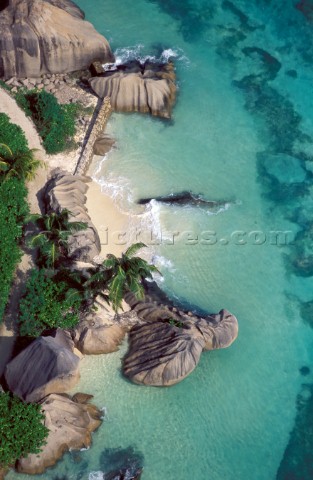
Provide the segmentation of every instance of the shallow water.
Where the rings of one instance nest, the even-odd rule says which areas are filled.
[[[289,1],[232,2],[160,0],[119,0],[118,5],[112,0],[78,0],[78,4],[86,11],[88,19],[108,38],[120,61],[136,57],[174,55],[180,92],[171,123],[146,116],[114,114],[107,128],[119,145],[99,164],[93,166],[94,176],[115,199],[121,209],[141,214],[134,222],[132,233],[141,228],[145,241],[153,229],[153,238],[162,238],[161,242],[150,241],[150,251],[165,276],[158,280],[167,293],[188,305],[214,312],[226,307],[238,317],[240,328],[238,340],[227,350],[204,353],[195,372],[182,383],[168,389],[138,387],[127,382],[120,374],[120,361],[126,348],[112,355],[85,358],[82,363],[82,378],[78,390],[95,393],[95,404],[105,407],[106,421],[95,435],[92,450],[70,455],[42,478],[102,478],[102,472],[108,471],[113,450],[120,449],[126,457],[144,455],[144,480],[207,480],[274,480],[284,455],[297,414],[296,399],[303,383],[312,384],[310,372],[304,379],[299,370],[303,366],[311,367],[313,355],[309,308],[303,309],[313,299],[310,254],[311,235],[300,233],[310,230],[313,207],[311,197],[313,146],[313,103],[311,95],[313,46],[310,20]],[[144,210],[135,203],[139,198],[154,197],[188,189],[210,200],[226,202],[226,207],[217,212],[197,207],[168,206],[154,202]],[[279,479],[312,478],[304,473],[296,478],[289,464],[282,463]],[[275,241],[277,231],[288,232]]]

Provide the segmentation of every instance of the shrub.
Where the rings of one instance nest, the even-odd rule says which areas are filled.
[[[48,153],[53,154],[63,151],[74,146],[73,137],[76,131],[75,121],[79,108],[77,104],[60,105],[54,95],[43,90],[41,91],[33,90],[31,91],[20,91],[16,96],[16,100],[20,107],[24,110],[27,115],[31,116],[42,139],[45,148]]]
[[[39,336],[44,330],[59,327],[64,329],[68,328],[72,328],[78,323],[79,319],[78,315],[81,302],[77,298],[67,297],[68,285],[64,282],[58,282],[48,276],[46,270],[37,270],[33,269],[31,273],[30,277],[26,285],[26,292],[20,303],[20,313],[19,317],[20,329],[20,334],[28,336]]]
[[[17,125],[11,123],[8,116],[4,113],[0,113],[0,143],[8,145],[14,155],[25,154],[29,152],[28,143],[24,134],[23,130]],[[4,155],[5,157],[8,153],[6,149],[0,146],[0,156]]]
[[[22,227],[24,219],[29,212],[28,205],[26,201],[27,191],[23,181],[16,178],[10,178],[9,180],[0,182],[0,226],[1,230],[0,241],[0,322],[4,313],[5,307],[7,303],[10,291],[12,280],[16,266],[20,260],[22,252],[19,246],[19,241],[22,235]]]
[[[5,179],[5,175],[0,175],[0,226],[1,230],[0,241],[0,322],[1,322],[6,304],[9,296],[12,280],[16,266],[21,258],[21,251],[19,247],[19,242],[22,235],[22,227],[25,218],[29,213],[29,208],[27,202],[27,190],[23,179],[13,177]],[[22,129],[18,126],[11,123],[7,115],[0,113],[0,143],[6,144],[11,150],[14,156],[27,156],[30,152],[26,138]],[[6,157],[8,153],[7,149],[0,146],[0,156]]]
[[[49,430],[43,423],[45,417],[41,410],[41,406],[36,404],[29,404],[22,402],[19,398],[6,393],[0,393],[0,467],[4,468],[14,464],[17,459],[24,457],[31,453],[35,454],[40,452],[43,445],[45,445]]]

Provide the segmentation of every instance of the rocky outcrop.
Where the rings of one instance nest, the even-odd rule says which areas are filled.
[[[84,176],[72,175],[65,171],[57,169],[53,172],[51,177],[46,186],[44,196],[47,212],[54,211],[59,212],[66,208],[72,215],[72,221],[79,221],[87,224],[87,228],[83,230],[74,233],[69,239],[69,256],[74,260],[79,260],[89,262],[100,253],[101,249],[100,240],[98,233],[89,216],[85,205],[86,201],[86,192],[88,188],[87,183],[92,179]]]
[[[74,386],[79,381],[79,357],[72,352],[71,348],[71,344],[67,344],[63,335],[59,335],[54,338],[50,336],[48,337],[40,337],[33,342],[19,354],[7,365],[5,373],[5,378],[10,391],[26,402],[37,402],[50,393],[61,393],[65,392]]]
[[[97,311],[88,313],[81,320],[74,330],[73,337],[76,348],[83,354],[105,354],[117,351],[126,333],[134,324],[138,323],[138,317],[130,311],[130,307],[126,302],[122,301],[122,309],[119,309],[118,316],[111,306],[98,296],[95,301]]]
[[[168,386],[178,383],[191,373],[198,363],[203,350],[213,350],[230,346],[238,335],[238,323],[236,317],[226,310],[222,310],[217,314],[198,316],[190,312],[185,312],[174,307],[156,303],[147,296],[144,301],[137,301],[132,294],[127,294],[126,299],[139,318],[145,320],[145,324],[136,326],[131,329],[129,337],[129,349],[124,359],[123,368],[124,374],[135,383],[156,386]]]
[[[111,136],[104,132],[99,135],[99,136],[96,140],[93,146],[93,154],[96,155],[103,156],[107,154],[112,148],[115,143],[115,141]]]
[[[106,39],[96,31],[90,23],[83,20],[84,14],[72,1],[66,0],[7,0],[7,6],[0,11],[0,77],[8,78],[15,77],[38,77],[46,73],[64,73],[88,68],[93,61],[111,62],[113,58],[109,45]]]
[[[175,76],[174,67],[171,62],[165,64],[146,61],[143,65],[136,61],[133,61],[126,65],[120,66],[115,71],[108,71],[101,75],[90,79],[90,84],[92,88],[100,98],[109,97],[114,110],[120,112],[133,112],[150,113],[153,115],[166,118],[170,118],[176,95]]]
[[[82,404],[72,401],[70,397],[62,395],[51,394],[44,399],[41,403],[45,416],[45,424],[49,431],[47,442],[40,454],[32,454],[17,461],[16,470],[20,473],[24,473],[32,475],[42,473],[57,462],[66,451],[87,448],[91,445],[91,433],[100,426],[102,413],[96,406],[86,403]]]
[[[93,315],[92,319],[81,322],[75,331],[75,343],[78,350],[84,354],[102,354],[111,353],[117,351],[125,335],[125,329],[120,326],[121,325],[115,324],[109,325],[103,324],[102,320],[98,315]]]
[[[202,195],[196,194],[189,191],[185,191],[177,193],[170,193],[172,194],[156,197],[151,197],[140,199],[136,203],[144,205],[154,200],[158,202],[170,205],[187,206],[185,205],[192,206],[203,207],[208,209],[213,212],[216,212],[229,204],[229,202],[221,201],[214,201],[205,199]]]

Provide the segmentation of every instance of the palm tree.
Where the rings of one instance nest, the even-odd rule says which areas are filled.
[[[5,144],[0,143],[0,147],[8,153],[4,156],[0,156],[0,172],[6,173],[5,174],[6,179],[15,176],[21,179],[25,179],[27,181],[33,180],[35,178],[37,167],[43,166],[43,162],[35,156],[36,149],[32,149],[25,153],[19,153],[14,155],[11,149]]]
[[[27,242],[30,247],[39,247],[39,250],[42,262],[45,266],[55,268],[55,264],[61,257],[65,257],[68,252],[68,238],[76,232],[87,228],[87,224],[83,222],[70,221],[71,212],[64,208],[60,213],[53,212],[45,215],[31,215],[29,220],[35,223],[39,230],[39,232],[29,237]]]
[[[128,248],[119,259],[112,254],[107,255],[106,260],[93,272],[85,284],[99,292],[107,289],[109,293],[108,297],[112,304],[113,308],[116,312],[121,307],[124,294],[128,291],[133,292],[138,299],[144,299],[144,288],[142,284],[142,280],[148,278],[152,278],[152,272],[160,273],[158,269],[143,259],[135,255],[140,249],[147,246],[143,243],[135,243]]]

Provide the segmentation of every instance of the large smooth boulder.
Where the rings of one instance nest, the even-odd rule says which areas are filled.
[[[189,329],[175,327],[167,323],[159,322],[155,322],[149,324],[136,326],[131,330],[129,338],[129,349],[124,360],[123,369],[125,375],[131,379],[134,383],[155,386],[170,386],[179,382],[191,373],[198,363],[204,346],[204,341],[201,335],[192,335]]]
[[[87,223],[87,228],[74,233],[69,239],[68,243],[69,251],[69,255],[72,259],[87,262],[91,261],[94,257],[99,255],[101,251],[100,239],[96,228],[91,220],[86,207],[86,193],[88,189],[87,183],[92,180],[90,177],[73,175],[63,170],[56,169],[52,175],[45,188],[44,199],[47,212],[59,212],[66,208],[72,214],[69,220]]]
[[[8,0],[7,6],[0,11],[0,77],[8,78],[13,77],[39,77],[43,74],[50,73],[64,73],[88,68],[93,61],[109,62],[114,59],[108,43],[106,39],[96,31],[90,23],[83,20],[83,13],[72,1],[66,0]]]
[[[91,433],[100,426],[102,413],[96,406],[87,403],[81,404],[73,401],[67,396],[52,394],[44,399],[41,403],[45,416],[45,424],[49,431],[47,443],[43,448],[42,452],[38,454],[32,454],[25,458],[19,459],[16,465],[16,470],[20,473],[24,473],[32,475],[43,473],[48,467],[53,466],[62,456],[66,451],[87,448],[91,445]]]
[[[73,353],[70,347],[64,343],[64,339],[50,337],[40,337],[33,342],[19,354],[6,366],[5,377],[9,390],[26,402],[36,402],[40,400],[50,393],[62,393],[74,387],[80,378],[79,369],[79,357]]]
[[[95,305],[97,309],[96,314],[95,312],[87,313],[75,328],[73,337],[76,348],[83,354],[102,354],[111,353],[117,351],[125,336],[126,332],[129,328],[129,324],[134,319],[129,317],[135,316],[130,312],[130,308],[123,300],[122,309],[119,309],[118,314],[113,310],[112,306],[108,304],[99,296],[95,299]],[[137,318],[136,316],[135,323]]]
[[[238,323],[236,317],[226,310],[222,310],[217,314],[213,314],[201,317],[191,312],[186,312],[170,305],[158,303],[147,294],[143,301],[138,301],[133,294],[129,293],[124,297],[139,318],[146,323],[134,326],[130,331],[129,338],[129,348],[123,362],[123,370],[125,375],[135,383],[154,386],[168,386],[178,383],[190,374],[195,368],[199,361],[203,350],[212,350],[229,347],[238,336]]]
[[[92,355],[111,353],[117,351],[125,335],[125,330],[119,324],[107,325],[103,325],[100,318],[95,315],[93,321],[88,323],[84,323],[77,328],[77,339],[76,346],[79,351],[84,354],[94,354]]]
[[[150,113],[153,115],[166,118],[170,118],[176,95],[175,76],[174,67],[171,62],[165,64],[149,62],[148,61],[143,65],[138,62],[132,62],[128,65],[119,67],[114,71],[108,71],[100,76],[94,77],[90,79],[90,85],[97,95],[101,98],[109,97],[113,110],[120,112],[133,112]]]

